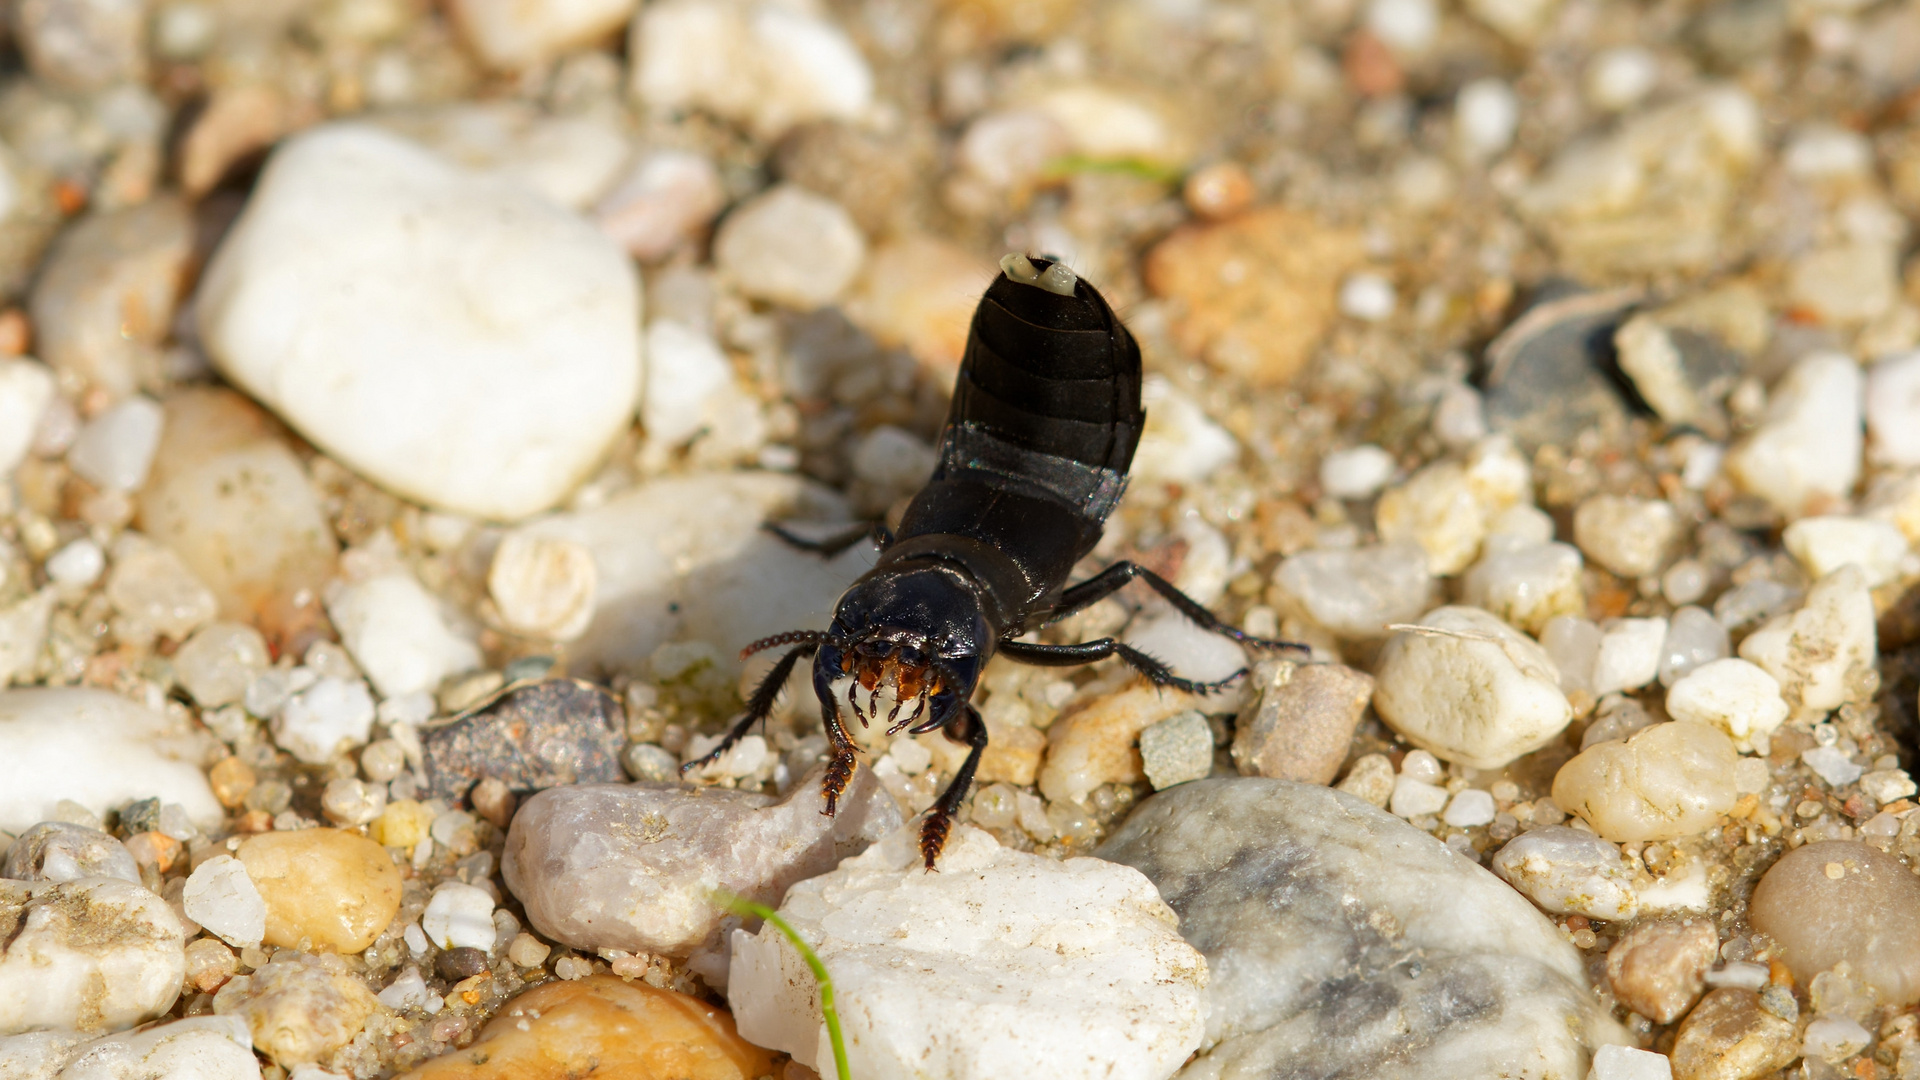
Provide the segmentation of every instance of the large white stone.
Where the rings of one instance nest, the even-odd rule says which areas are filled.
[[[1207,964],[1179,935],[1177,918],[1140,871],[1089,857],[1058,861],[1003,848],[986,832],[962,824],[950,838],[937,875],[923,871],[914,828],[900,830],[830,873],[793,886],[780,910],[831,970],[852,1073],[871,1080],[908,1080],[934,1076],[957,1080],[1039,1075],[1064,1080],[1159,1080],[1170,1075],[1200,1043]],[[831,1070],[833,1059],[814,984],[800,955],[776,930],[764,926],[757,935],[735,931],[728,996],[743,1038],[790,1053],[803,1064]]]
[[[1849,564],[1815,583],[1798,612],[1774,617],[1743,639],[1738,655],[1762,667],[1779,682],[1783,698],[1800,713],[1827,712],[1849,701],[1867,701],[1873,682],[1877,634],[1873,602],[1862,570]]]
[[[101,817],[132,800],[153,797],[181,805],[196,824],[205,829],[217,825],[224,815],[198,764],[203,743],[155,712],[106,691],[76,688],[38,688],[0,691],[0,829],[16,833],[53,816],[53,808],[61,799],[73,800]]]
[[[439,601],[405,570],[395,569],[353,582],[336,582],[327,592],[327,609],[348,651],[384,699],[436,688],[445,676],[480,666],[481,654],[473,641],[450,626]]]
[[[43,364],[28,358],[0,358],[0,481],[8,476],[23,459],[33,442],[37,424],[54,396],[55,386],[53,373]]]
[[[1497,768],[1547,743],[1561,732],[1572,719],[1572,707],[1559,686],[1555,663],[1539,645],[1489,613],[1474,608],[1451,606],[1434,609],[1419,620],[1422,631],[1400,631],[1384,646],[1376,670],[1375,707],[1386,722],[1409,741],[1442,758],[1482,769]]]
[[[0,1034],[13,1034],[38,1028],[112,1031],[151,1019],[170,1008],[178,996],[186,970],[183,926],[164,899],[138,885],[112,878],[86,878],[64,883],[0,881],[0,924],[11,929],[0,956]]]
[[[510,180],[473,174],[401,138],[368,126],[343,122],[316,128],[283,144],[270,160],[245,210],[214,256],[197,296],[200,336],[221,371],[345,463],[397,492],[435,506],[489,518],[516,519],[549,507],[590,470],[632,413],[640,381],[640,287],[627,255],[589,223]]]
[[[1901,467],[1920,466],[1920,349],[1881,359],[1868,370],[1865,399],[1866,423],[1871,440],[1870,454],[1877,463]]]
[[[1251,1080],[1276,1076],[1367,1077],[1373,1080],[1482,1080],[1486,1077],[1578,1077],[1591,1045],[1619,1040],[1618,1029],[1593,1005],[1580,956],[1553,925],[1505,883],[1427,834],[1352,796],[1323,787],[1270,778],[1208,779],[1174,787],[1147,800],[1096,854],[1145,871],[1180,917],[1181,934],[1205,955],[1210,972],[1202,1055],[1181,1073],[1182,1080]]]
[[[736,650],[757,638],[788,630],[825,628],[837,595],[873,562],[873,549],[863,543],[829,561],[794,548],[760,528],[768,520],[844,520],[846,506],[831,492],[793,475],[744,472],[693,473],[651,481],[595,509],[558,515],[522,526],[527,535],[572,540],[591,552],[598,579],[594,620],[568,651],[574,663],[620,667],[646,658],[664,642],[694,638],[717,646],[728,669],[737,668]]]
[[[535,65],[577,46],[587,45],[621,26],[636,7],[637,0],[453,0],[446,6],[472,48],[491,67],[511,71]]]
[[[0,1075],[13,1080],[260,1080],[261,1073],[245,1019],[233,1016],[198,1015],[135,1031],[65,1046],[74,1039],[71,1033],[38,1033],[0,1040]],[[10,1070],[8,1054],[10,1043],[39,1040],[38,1052],[29,1060],[40,1070],[21,1073]]]
[[[1846,497],[1861,472],[1863,378],[1853,359],[1839,353],[1818,353],[1800,360],[1773,389],[1763,423],[1728,455],[1725,469],[1742,488],[1765,499],[1786,517],[1797,517]]]
[[[633,23],[628,52],[633,64],[633,91],[643,104],[660,112],[700,108],[750,129],[762,139],[774,139],[798,123],[824,119],[857,119],[871,108],[874,77],[864,57],[841,29],[817,13],[817,5],[746,0],[665,0],[647,4]]]

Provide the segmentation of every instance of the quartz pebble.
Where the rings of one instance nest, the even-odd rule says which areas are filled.
[[[1612,495],[1596,495],[1582,502],[1574,515],[1574,537],[1581,550],[1597,564],[1623,577],[1636,578],[1657,572],[1663,564],[1678,534],[1678,523],[1672,504],[1662,501]]]
[[[122,639],[137,639],[144,633],[155,633],[179,642],[193,631],[216,616],[217,600],[172,551],[130,531],[122,534],[113,546],[113,568],[106,582],[106,594],[122,618],[116,632]]]
[[[492,918],[495,906],[492,895],[482,889],[457,882],[447,882],[436,888],[421,918],[421,926],[430,941],[442,949],[472,948],[490,950],[496,938]]]
[[[18,835],[6,851],[4,864],[0,864],[0,877],[23,881],[65,882],[85,878],[115,878],[137,884],[141,882],[139,867],[127,848],[111,835],[98,830],[58,821],[41,822]]]
[[[739,1037],[729,1013],[681,993],[610,975],[593,975],[582,979],[547,983],[523,993],[502,1007],[471,1046],[425,1062],[404,1076],[411,1080],[566,1080],[596,1072],[632,1080],[755,1080],[775,1074],[767,1052]]]
[[[1760,995],[1749,989],[1724,987],[1712,991],[1682,1020],[1669,1055],[1676,1080],[1748,1080],[1764,1076],[1793,1062],[1800,1054],[1800,1043],[1795,1024],[1762,1008]]]
[[[1668,631],[1661,649],[1659,676],[1662,684],[1670,687],[1701,666],[1728,657],[1731,651],[1727,630],[1711,615],[1699,607],[1684,606],[1675,610],[1668,622]]]
[[[1601,1046],[1595,1051],[1587,1080],[1672,1080],[1673,1075],[1669,1058],[1664,1054],[1617,1045]]]
[[[261,1073],[245,1025],[233,1017],[201,1015],[170,1021],[141,1030],[90,1040],[74,1032],[43,1032],[0,1039],[0,1074],[12,1080],[260,1080]]]
[[[1142,679],[1127,688],[1092,701],[1056,720],[1049,728],[1047,753],[1036,782],[1047,800],[1082,803],[1100,784],[1133,783],[1145,779],[1138,741],[1141,731],[1204,702],[1205,698],[1153,686]]]
[[[1497,537],[1490,537],[1482,558],[1465,574],[1462,602],[1484,609],[1526,632],[1537,633],[1553,618],[1580,614],[1586,609],[1581,574],[1584,562],[1578,549],[1564,543],[1496,543]]]
[[[834,818],[824,816],[817,772],[799,781],[783,799],[729,789],[647,784],[555,787],[528,798],[513,818],[502,859],[503,876],[543,938],[582,949],[612,948],[683,956],[718,942],[724,912],[713,905],[710,894],[716,886],[762,903],[775,903],[794,882],[817,875],[899,825],[899,808],[867,769],[859,769]]]
[[[1802,984],[1843,961],[1889,1005],[1904,1006],[1920,999],[1920,884],[1899,859],[1861,841],[1827,840],[1806,844],[1787,853],[1763,876],[1754,892],[1750,910],[1754,929],[1771,935],[1781,948],[1781,957]]]
[[[271,961],[249,975],[232,978],[213,1000],[216,1014],[240,1016],[247,1022],[256,1048],[283,1067],[313,1063],[324,1059],[354,1039],[379,1007],[377,1000],[338,956],[312,956],[283,950]]]
[[[1553,663],[1537,644],[1485,611],[1451,605],[1428,612],[1419,620],[1424,631],[1400,631],[1385,646],[1376,665],[1374,705],[1387,724],[1414,744],[1446,759],[1478,768],[1496,768],[1549,742],[1572,720],[1572,708],[1559,687]]]
[[[150,398],[133,395],[86,423],[68,454],[68,460],[76,472],[99,487],[124,492],[138,490],[145,481],[161,437],[164,415],[161,406]]]
[[[195,756],[202,744],[165,716],[105,690],[65,687],[0,690],[0,828],[16,833],[52,817],[56,804],[68,799],[101,816],[133,800],[153,797],[182,806],[193,823],[208,829],[220,823],[223,813]]]
[[[1864,701],[1869,696],[1876,650],[1876,627],[1873,607],[1864,572],[1850,564],[1819,580],[1808,592],[1801,608],[1792,614],[1775,616],[1746,637],[1739,647],[1739,655],[1763,668],[1780,683],[1782,696],[1797,712],[1825,712],[1849,701]]]
[[[230,855],[216,855],[197,866],[189,877],[182,895],[186,915],[230,944],[238,946],[257,946],[264,939],[267,913],[265,902],[243,863]]]
[[[1367,754],[1356,760],[1346,776],[1337,784],[1337,789],[1383,809],[1387,807],[1396,785],[1396,778],[1390,760],[1383,754]]]
[[[1822,578],[1849,563],[1860,567],[1871,589],[1899,577],[1902,562],[1908,553],[1908,540],[1894,523],[1874,518],[1835,515],[1802,518],[1787,527],[1781,536],[1784,546],[1814,579]]]
[[[825,875],[793,886],[780,909],[834,974],[834,993],[854,1074],[871,1077],[1052,1075],[1067,1078],[1156,1078],[1168,1075],[1201,1043],[1207,966],[1176,930],[1176,919],[1145,877],[1132,868],[1086,857],[1056,861],[1002,847],[982,830],[960,825],[949,840],[937,875],[923,872],[915,830],[901,828]],[[754,935],[735,930],[728,995],[744,1038],[787,1052],[811,1068],[831,1068],[833,1061],[813,982],[796,950],[769,927]]]
[[[1302,552],[1284,560],[1274,574],[1274,588],[1317,623],[1340,636],[1369,639],[1387,636],[1387,625],[1415,619],[1429,606],[1433,583],[1424,552],[1414,543],[1402,543],[1367,548]]]
[[[244,695],[246,687],[254,676],[268,667],[270,659],[266,644],[259,631],[248,625],[224,621],[207,624],[196,630],[174,654],[173,663],[182,685],[204,709],[238,702]]]
[[[1409,825],[1351,797],[1323,787],[1257,778],[1203,780],[1152,796],[1097,853],[1143,870],[1173,905],[1187,938],[1205,955],[1213,976],[1207,992],[1205,1051],[1189,1072],[1204,1077],[1264,1076],[1285,1068],[1311,1076],[1376,1075],[1380,1061],[1393,1060],[1400,1075],[1468,1079],[1507,1070],[1534,1075],[1573,1074],[1592,1043],[1610,1041],[1611,1024],[1590,1004],[1580,958],[1556,928],[1496,877]],[[1466,1017],[1445,1007],[1469,986],[1482,1006]],[[1420,978],[1405,976],[1412,962],[1420,963]]]
[[[1242,712],[1236,723],[1231,756],[1242,775],[1255,775],[1320,784],[1331,783],[1345,761],[1351,740],[1372,696],[1375,681],[1367,674],[1342,665],[1299,664],[1278,660],[1261,660],[1249,680],[1260,696]]]
[[[1241,449],[1232,434],[1208,416],[1199,403],[1164,377],[1156,374],[1144,378],[1141,395],[1148,416],[1130,475],[1145,481],[1199,484],[1238,458]]]
[[[8,477],[33,445],[36,426],[55,395],[55,377],[45,365],[30,359],[9,357],[0,359],[0,478]]]
[[[329,677],[318,680],[308,689],[293,696],[273,719],[272,728],[275,739],[282,748],[307,764],[323,764],[339,753],[358,747],[367,741],[375,715],[375,706],[365,684],[356,679]]]
[[[1447,805],[1448,795],[1444,787],[1418,779],[1403,773],[1395,781],[1387,807],[1396,817],[1411,818],[1436,815]]]
[[[1524,499],[1530,488],[1530,466],[1504,437],[1490,438],[1475,446],[1464,461],[1443,460],[1427,466],[1383,493],[1376,507],[1376,522],[1381,539],[1386,543],[1415,542],[1426,552],[1432,574],[1453,575],[1469,567],[1477,556],[1495,516]]]
[[[659,260],[683,244],[698,238],[726,202],[726,193],[716,166],[704,155],[690,151],[661,148],[640,154],[594,207],[594,220],[599,227],[637,259],[648,262]]]
[[[1142,730],[1139,741],[1145,776],[1156,790],[1206,777],[1212,770],[1214,748],[1212,730],[1202,713],[1189,710],[1158,722]]]
[[[1322,460],[1319,471],[1321,486],[1328,495],[1343,499],[1364,499],[1372,496],[1392,478],[1397,464],[1392,454],[1377,445],[1367,444],[1330,453]]]
[[[1862,375],[1853,360],[1838,353],[1816,353],[1797,362],[1773,390],[1762,424],[1730,452],[1725,465],[1730,476],[1746,490],[1765,499],[1782,515],[1797,517],[1844,498],[1858,479],[1862,454]]]
[[[176,1001],[185,972],[183,926],[162,898],[136,884],[110,878],[87,878],[68,882],[23,882],[0,879],[0,923],[11,930],[0,960],[0,1036],[36,1029],[111,1031],[135,1025],[165,1013]]]
[[[859,119],[873,100],[873,75],[864,57],[838,26],[805,8],[745,0],[669,0],[646,5],[633,24],[627,52],[632,59],[634,95],[649,108],[667,113],[697,108],[749,127],[762,139],[773,140],[801,122],[825,119]]]
[[[398,914],[401,898],[401,874],[381,845],[346,830],[315,828],[258,835],[243,841],[236,855],[265,906],[263,944],[352,954],[364,951]]]
[[[159,381],[159,344],[169,336],[178,294],[193,257],[193,224],[189,209],[176,197],[160,197],[137,206],[87,215],[60,237],[40,271],[29,302],[39,356],[57,371],[69,372],[118,400]]]
[[[1920,466],[1920,349],[1884,357],[1867,370],[1864,404],[1867,428],[1871,439],[1870,456],[1877,463],[1899,467]],[[0,454],[0,464],[4,463],[4,454]]]
[[[1586,749],[1560,768],[1553,781],[1553,802],[1582,818],[1602,837],[1618,842],[1677,839],[1708,829],[1733,806],[1736,796],[1734,772],[1738,754],[1731,739],[1717,727],[1686,721],[1653,724],[1626,739],[1601,742]]]
[[[49,579],[57,585],[75,589],[84,589],[97,581],[105,567],[105,554],[100,545],[89,537],[82,537],[65,545],[47,559],[45,566]]]
[[[792,185],[777,185],[730,213],[714,239],[714,262],[746,295],[799,310],[812,310],[834,301],[852,284],[866,257],[866,242],[846,210],[830,200]]]
[[[639,285],[627,256],[590,225],[513,182],[471,174],[400,138],[364,125],[341,122],[312,129],[280,145],[204,274],[196,302],[199,329],[209,353],[223,373],[359,472],[409,497],[442,508],[509,521],[546,508],[583,477],[630,415],[640,384]],[[370,257],[384,266],[396,288],[354,289]],[[490,253],[479,265],[470,257],[478,244]]]
[[[1808,1059],[1818,1059],[1837,1065],[1866,1048],[1873,1040],[1873,1034],[1857,1022],[1844,1016],[1821,1016],[1810,1022],[1803,1035],[1803,1052]]]
[[[1662,657],[1662,648],[1668,636],[1668,621],[1663,618],[1622,618],[1604,625],[1591,676],[1591,689],[1597,695],[1637,689],[1653,682],[1657,678]]]
[[[1673,719],[1713,725],[1731,736],[1738,751],[1751,752],[1767,743],[1768,737],[1786,720],[1790,710],[1780,693],[1779,683],[1763,669],[1745,660],[1730,657],[1701,665],[1674,683],[1666,697],[1667,712]]]
[[[529,67],[581,45],[590,43],[623,24],[636,6],[634,0],[573,0],[545,3],[517,3],[504,0],[453,0],[448,11],[470,45],[490,67],[512,71]]]
[[[1532,829],[1503,846],[1490,864],[1493,871],[1547,912],[1580,915],[1610,921],[1633,919],[1639,908],[1639,898],[1633,886],[1633,872],[1623,859],[1617,846],[1592,834],[1560,825]]]
[[[479,667],[480,653],[473,641],[450,626],[438,600],[409,573],[397,570],[330,585],[326,593],[326,608],[349,653],[382,697],[389,698],[436,688],[446,676]]]
[[[1630,1010],[1661,1024],[1672,1023],[1686,1013],[1704,992],[1706,974],[1718,955],[1719,936],[1711,922],[1702,918],[1680,921],[1662,920],[1639,923],[1620,938],[1607,953],[1607,977],[1617,999]]]

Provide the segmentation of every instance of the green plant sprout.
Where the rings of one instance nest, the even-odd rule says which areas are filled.
[[[838,1080],[852,1080],[838,1015],[834,1004],[832,981],[822,962],[812,948],[779,914],[769,907],[720,889],[714,895],[717,902],[735,915],[757,917],[778,930],[798,951],[810,969],[818,984],[822,1012],[829,1036]]]
[[[1074,154],[1056,158],[1048,162],[1040,175],[1044,181],[1058,181],[1079,173],[1115,173],[1167,185],[1176,185],[1182,180],[1182,171],[1176,167],[1136,157],[1102,158]]]

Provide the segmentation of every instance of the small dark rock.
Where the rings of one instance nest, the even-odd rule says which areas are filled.
[[[625,718],[618,700],[603,689],[581,681],[558,679],[510,690],[478,710],[422,731],[424,782],[423,796],[463,801],[479,780],[493,776],[512,791],[528,792],[565,784],[623,781],[624,777],[619,760]]]
[[[129,837],[142,832],[160,831],[161,801],[157,798],[149,798],[132,802],[121,811],[119,818],[121,831]]]
[[[488,969],[490,959],[485,951],[471,947],[458,947],[441,953],[435,961],[435,971],[442,978],[452,983],[474,976]]]
[[[1489,344],[1486,350],[1485,408],[1490,427],[1508,433],[1527,447],[1563,442],[1572,434],[1586,429],[1619,430],[1631,412],[1618,371],[1613,336],[1640,295],[1632,289],[1564,294],[1534,304]]]

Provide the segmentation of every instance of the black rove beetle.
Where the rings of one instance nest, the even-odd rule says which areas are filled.
[[[1305,648],[1254,637],[1221,621],[1154,572],[1122,560],[1076,586],[1066,585],[1074,564],[1091,552],[1123,491],[1143,426],[1141,353],[1131,335],[1100,294],[1061,263],[1012,253],[976,309],[933,477],[911,502],[895,536],[879,525],[870,530],[882,551],[875,566],[841,596],[828,631],[792,631],[753,642],[741,654],[792,645],[754,690],[744,715],[710,754],[682,768],[689,771],[716,759],[767,715],[797,662],[808,655],[832,758],[822,782],[827,814],[832,814],[855,769],[856,747],[842,723],[835,683],[850,677],[847,705],[864,726],[875,718],[882,688],[895,702],[886,719],[888,733],[941,731],[971,752],[922,823],[919,849],[932,871],[987,743],[987,728],[969,700],[986,662],[997,651],[1021,663],[1068,667],[1116,656],[1156,684],[1198,693],[1220,688],[1246,672],[1212,683],[1181,678],[1160,661],[1112,638],[1061,645],[1017,641],[1018,636],[1086,608],[1139,577],[1197,625],[1253,649]],[[796,545],[832,554],[870,534],[865,527],[815,543],[777,532]]]

